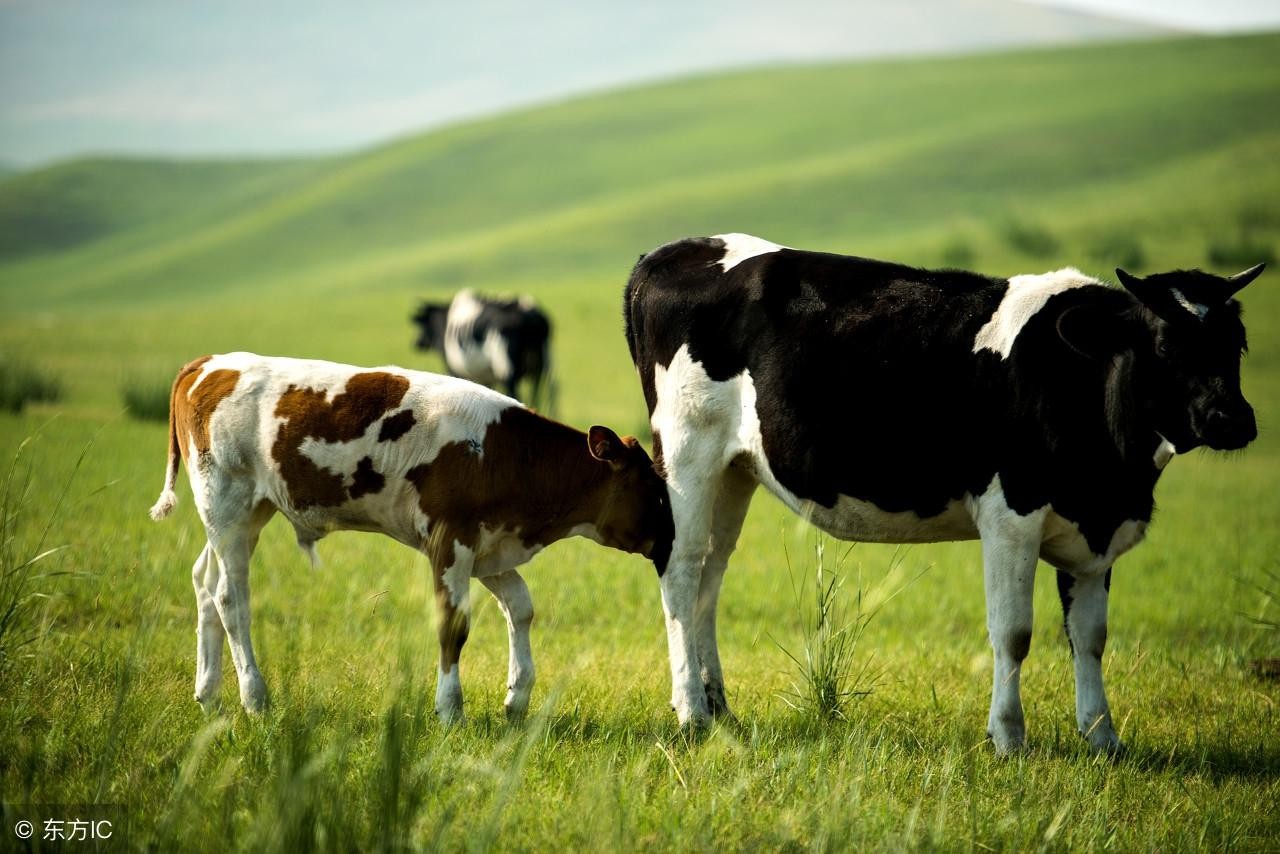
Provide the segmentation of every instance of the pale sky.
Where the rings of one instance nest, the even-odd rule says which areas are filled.
[[[1186,0],[897,0],[891,3],[868,0],[652,0],[640,4],[599,0],[417,0],[368,0],[360,4],[318,0],[0,0],[0,163],[29,166],[92,153],[191,156],[259,156],[348,150],[466,118],[610,87],[718,68],[889,55],[935,54],[1097,39],[1142,38],[1177,30],[1217,31],[1280,28],[1280,0],[1221,0],[1197,3]]]

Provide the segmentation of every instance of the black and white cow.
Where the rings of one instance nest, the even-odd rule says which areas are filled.
[[[1188,270],[1137,278],[1117,269],[1123,291],[1069,269],[1006,280],[787,248],[744,234],[674,241],[640,258],[624,294],[627,337],[649,407],[657,462],[665,471],[677,533],[661,582],[673,679],[673,704],[681,723],[697,725],[728,711],[716,641],[716,607],[721,581],[756,486],[762,484],[794,511],[839,539],[904,543],[981,539],[994,677],[988,731],[999,753],[1020,749],[1026,737],[1018,676],[1031,639],[1033,580],[1038,557],[1055,567],[1074,661],[1078,728],[1096,751],[1120,749],[1101,679],[1112,562],[1142,539],[1153,512],[1153,487],[1170,457],[1197,447],[1240,449],[1256,436],[1254,413],[1240,391],[1239,369],[1246,335],[1233,294],[1261,273],[1262,264],[1228,279]]]
[[[541,406],[545,382],[550,369],[551,323],[545,314],[529,296],[508,300],[496,300],[479,295],[468,289],[457,293],[449,304],[423,303],[412,319],[421,328],[415,346],[421,350],[434,350],[441,353],[450,374],[491,387],[500,386],[510,397],[517,398],[517,386],[522,379],[528,378],[531,386],[529,404]]]

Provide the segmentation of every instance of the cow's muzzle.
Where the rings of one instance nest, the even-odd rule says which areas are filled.
[[[1201,437],[1206,445],[1215,450],[1235,450],[1245,447],[1257,437],[1257,427],[1253,408],[1247,403],[1243,401],[1232,406],[1215,407],[1208,410],[1205,415],[1201,432]]]

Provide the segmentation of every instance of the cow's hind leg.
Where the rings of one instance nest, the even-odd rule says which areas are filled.
[[[481,580],[497,600],[507,622],[509,641],[509,657],[508,692],[504,701],[504,708],[509,719],[517,720],[523,717],[527,710],[535,676],[529,633],[534,614],[532,601],[527,585],[517,571],[512,570],[495,575],[484,576]]]
[[[988,629],[994,659],[992,696],[987,730],[998,753],[1007,754],[1021,749],[1025,741],[1025,723],[1020,694],[1020,668],[1029,651],[1032,633],[1034,580],[1043,529],[1043,510],[1022,517],[1006,506],[1002,494],[988,494],[981,499],[976,520],[982,541]]]
[[[1114,754],[1120,752],[1123,747],[1114,728],[1103,684],[1101,661],[1107,637],[1107,613],[1111,572],[1109,568],[1105,573],[1076,577],[1061,571],[1057,572],[1058,586],[1064,613],[1064,623],[1073,657],[1076,693],[1076,714],[1079,731],[1095,752]]]
[[[215,601],[220,576],[219,562],[210,543],[206,543],[192,568],[192,577],[197,606],[197,662],[195,682],[195,698],[208,713],[214,711],[218,705],[221,684],[223,647],[226,635]]]
[[[463,696],[460,678],[460,653],[469,635],[469,594],[474,556],[468,548],[456,543],[446,554],[433,556],[432,560],[436,594],[440,655],[435,705],[438,717],[445,724],[463,723]]]
[[[703,564],[695,610],[695,629],[701,680],[704,688],[710,714],[717,717],[731,717],[726,697],[716,634],[718,597],[729,558],[736,545],[756,484],[755,479],[741,468],[730,466],[721,479],[711,522],[709,549]]]

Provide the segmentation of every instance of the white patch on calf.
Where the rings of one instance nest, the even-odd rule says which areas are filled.
[[[719,262],[724,272],[728,271],[744,261],[757,256],[774,252],[787,247],[782,246],[752,235],[740,233],[730,233],[713,236],[725,243],[725,254]]]
[[[1176,447],[1166,438],[1161,436],[1161,442],[1155,452],[1153,461],[1157,470],[1163,470],[1177,452]]]
[[[1021,275],[1012,277],[1000,304],[987,323],[980,329],[975,337],[973,348],[974,354],[986,348],[1007,359],[1018,335],[1029,320],[1040,311],[1052,296],[1072,288],[1101,283],[1073,268],[1064,268],[1057,271],[1036,275]]]

